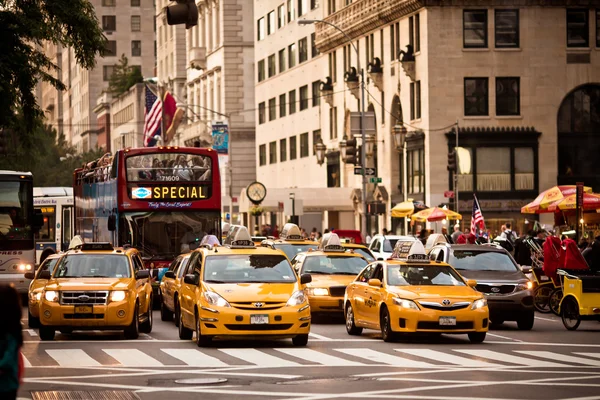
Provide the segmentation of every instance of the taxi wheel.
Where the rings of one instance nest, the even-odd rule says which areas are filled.
[[[55,335],[55,331],[54,328],[49,327],[42,325],[41,325],[39,329],[39,335],[41,340],[44,341],[50,341],[54,340]]]
[[[33,317],[29,310],[28,313],[28,327],[31,328],[37,328],[40,326],[40,322],[39,318]]]
[[[148,334],[149,333],[151,333],[153,325],[153,297],[150,297],[150,301],[148,306],[147,319],[139,325],[139,328],[140,332]]]
[[[179,338],[182,340],[188,340],[192,339],[193,334],[192,330],[185,327],[183,323],[183,319],[181,309],[179,312],[179,321],[178,328]]]
[[[178,303],[177,296],[174,300],[174,314],[175,326],[178,327],[179,327],[180,321],[180,315],[181,311]]]
[[[161,320],[164,321],[171,321],[173,318],[173,312],[170,311],[166,306],[163,299],[162,301],[161,299]]]
[[[385,342],[392,342],[396,340],[398,336],[398,333],[393,331],[391,327],[391,320],[389,312],[387,308],[383,308],[381,312],[380,321],[380,325],[381,329],[382,337]]]
[[[300,334],[302,335],[298,335],[292,338],[292,342],[294,346],[306,346],[308,343],[308,334]]]
[[[195,326],[196,342],[198,347],[204,347],[209,346],[212,342],[212,337],[210,336],[202,335],[201,332],[201,322],[197,311],[196,310],[195,317]]]
[[[485,340],[486,334],[486,332],[470,332],[472,333],[468,333],[469,341],[470,339],[471,343],[481,343]]]
[[[351,335],[361,335],[363,329],[355,325],[353,309],[351,305],[352,304],[348,304],[345,315],[346,319],[346,329],[348,334]]]
[[[139,336],[139,314],[138,308],[139,310],[139,305],[136,301],[134,309],[134,313],[131,324],[124,330],[125,338],[130,340],[137,339]]]

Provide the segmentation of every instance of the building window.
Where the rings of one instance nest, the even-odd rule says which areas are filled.
[[[116,0],[102,0],[102,6],[110,7],[114,7],[116,4]]]
[[[476,149],[476,171],[477,191],[511,191],[511,159],[510,148],[506,147],[482,147]]]
[[[384,106],[385,104],[385,93],[383,90],[381,93],[381,105],[380,103],[381,109],[381,123],[384,124],[385,124],[385,117],[387,112]]]
[[[336,80],[337,62],[336,51],[334,50],[328,54],[329,62],[329,76],[331,79],[333,84],[337,81]]]
[[[390,60],[396,60],[396,59],[398,55],[396,51],[395,42],[395,33],[394,24],[390,25]]]
[[[465,116],[485,116],[489,115],[488,105],[489,101],[488,96],[488,78],[465,78],[464,83],[464,100]]]
[[[287,161],[287,141],[284,137],[284,139],[281,139],[279,144],[280,154],[280,162],[283,162]]]
[[[294,21],[295,19],[295,6],[294,4],[295,0],[287,0],[287,19],[288,23]]]
[[[322,140],[321,135],[321,131],[320,129],[312,132],[313,146],[313,155],[316,155],[316,148],[315,146],[316,144],[321,142]]]
[[[289,159],[291,160],[295,160],[297,157],[297,140],[296,136],[293,136],[289,138],[289,146],[290,144],[289,151]]]
[[[311,57],[313,58],[319,55],[319,51],[316,45],[316,35],[317,34],[313,33],[311,35]]]
[[[330,15],[336,12],[336,1],[338,0],[327,0],[327,14]]]
[[[344,68],[343,73],[347,72],[351,69],[352,65],[352,54],[354,50],[351,45],[348,45],[343,48],[343,62]],[[358,50],[358,45],[357,48]]]
[[[320,104],[320,87],[321,81],[316,81],[312,83],[312,105],[313,107],[321,105]]]
[[[293,90],[288,93],[289,115],[296,113],[296,90]]]
[[[600,48],[600,10],[597,10],[596,13],[596,47],[599,48]]]
[[[132,42],[131,40],[131,51],[132,57],[137,57],[141,56],[142,51],[141,46],[141,41],[137,40],[133,40]]]
[[[276,22],[275,11],[272,11],[267,14],[267,34],[270,35],[274,33],[276,29]]]
[[[107,41],[107,44],[106,49],[104,55],[105,57],[116,56],[117,54],[117,42],[115,41]]]
[[[329,122],[330,136],[330,140],[338,139],[336,138],[338,137],[337,130],[337,107],[333,107],[329,109]]]
[[[277,142],[275,141],[269,143],[269,164],[275,164],[277,161]]]
[[[421,86],[420,81],[410,82],[410,116],[411,120],[420,119],[421,117]]]
[[[308,60],[307,38],[304,38],[298,41],[298,45],[299,63],[302,63]]]
[[[380,55],[379,53],[380,60],[383,65],[384,61],[384,30],[382,29],[380,29],[379,41],[380,47]]]
[[[309,138],[308,133],[302,133],[300,136],[300,156],[301,158],[308,157],[309,155]]]
[[[281,49],[278,53],[279,65],[279,73],[285,72],[286,68],[285,49]]]
[[[106,65],[104,66],[103,67],[103,81],[109,81],[114,71],[114,66],[112,65]]]
[[[279,96],[279,117],[281,118],[286,116],[286,111],[287,107],[286,100],[286,94],[284,93]]]
[[[133,7],[140,7],[140,0],[131,0],[130,4],[132,8]]]
[[[259,165],[262,166],[266,165],[266,145],[264,144],[259,146]]]
[[[309,102],[308,97],[308,85],[307,85],[300,87],[299,91],[300,111],[306,110],[308,107]]]
[[[265,37],[265,18],[263,17],[257,21],[257,40],[260,41],[264,39]]]
[[[496,78],[496,115],[500,116],[507,115],[520,115],[520,78],[516,77],[505,77],[501,78]]]
[[[318,4],[318,0],[310,0],[310,4],[311,10],[313,10],[317,8]]]
[[[138,15],[135,15],[131,16],[131,31],[133,32],[137,32],[141,31],[141,17]]]
[[[275,76],[276,72],[276,58],[275,54],[273,54],[268,57],[268,76],[269,78]]]
[[[294,43],[288,46],[288,66],[289,68],[293,68],[296,64],[296,44]]]
[[[340,187],[340,156],[339,152],[332,154],[328,154],[327,159],[327,187]]]
[[[258,82],[265,80],[265,63],[264,59],[259,61],[258,62],[257,66],[258,72]]]
[[[265,122],[265,102],[261,102],[260,104],[259,102],[258,112],[258,116],[259,124],[264,124]]]
[[[277,10],[278,22],[278,29],[280,29],[285,26],[286,20],[285,9],[285,5],[283,4],[279,5]]]
[[[534,163],[535,157],[533,148],[522,147],[524,148],[514,148],[514,155],[515,185],[514,190],[520,191],[521,190],[535,190],[535,174]]]
[[[589,47],[589,21],[588,19],[589,13],[588,9],[567,9],[567,47]]]
[[[409,43],[413,48],[413,52],[420,52],[420,14],[415,14],[417,15],[409,17]]]
[[[423,147],[418,149],[407,151],[407,179],[408,193],[414,194],[423,193],[425,189],[425,159]]]
[[[102,27],[104,31],[106,31],[111,32],[116,30],[116,16],[102,16]]]
[[[298,0],[298,17],[299,17],[305,14],[308,10],[308,1],[306,0]]]
[[[519,31],[519,10],[515,10],[495,9],[495,46],[498,48],[518,48],[520,44]]]
[[[276,103],[276,98],[271,98],[268,103],[269,109],[269,121],[272,121],[276,119],[276,114],[277,110]]]
[[[487,10],[463,10],[463,44],[464,48],[488,48],[487,31]]]

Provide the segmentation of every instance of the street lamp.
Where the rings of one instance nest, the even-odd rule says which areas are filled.
[[[292,201],[292,214],[291,219],[293,223],[297,225],[298,223],[297,218],[296,220],[295,205],[295,192],[294,194],[293,192],[289,194],[289,199],[293,200]]]
[[[325,159],[327,147],[322,143],[324,142],[320,141],[319,142],[315,144],[315,151],[317,159],[317,164],[322,165],[323,164]]]
[[[407,158],[406,143],[406,139],[408,132],[406,128],[403,125],[397,124],[393,128],[393,135],[395,146],[397,151],[402,151],[403,157],[403,162],[402,166],[403,178],[402,177],[403,185],[403,194],[405,203],[408,199],[407,194]],[[406,235],[408,228],[408,221],[405,216],[404,223],[404,232]]]
[[[360,73],[361,77],[361,99],[360,104],[361,108],[360,113],[362,146],[361,155],[362,177],[362,184],[361,199],[363,211],[361,217],[362,232],[366,232],[367,227],[366,225],[367,219],[366,215],[367,211],[366,188],[367,187],[366,162],[367,155],[366,151],[367,137],[365,127],[365,88],[364,69],[361,68],[360,61],[360,52],[349,35],[343,30],[336,25],[327,21],[320,19],[301,19],[297,21],[299,25],[310,25],[318,22],[326,24],[332,27],[344,35],[348,42],[354,49],[356,53],[357,65],[357,69]]]
[[[366,158],[372,158],[374,154],[374,149],[376,141],[376,139],[374,135],[367,135],[366,140],[363,142],[365,147]]]
[[[346,160],[347,152],[347,141],[345,135],[341,141],[340,141],[339,145],[340,153],[342,160]]]

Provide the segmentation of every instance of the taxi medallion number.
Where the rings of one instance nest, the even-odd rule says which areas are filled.
[[[268,324],[269,322],[269,316],[264,314],[258,314],[256,315],[252,315],[250,316],[250,320],[251,324]]]
[[[89,314],[93,313],[93,306],[75,306],[75,313],[80,314]]]
[[[439,325],[442,326],[456,326],[456,317],[440,317],[439,320]]]

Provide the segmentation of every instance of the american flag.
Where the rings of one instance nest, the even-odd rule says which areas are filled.
[[[478,238],[478,229],[485,229],[485,224],[478,201],[476,195],[474,195],[473,207],[472,211],[471,226],[470,233]]]
[[[144,147],[152,147],[156,142],[154,138],[157,134],[160,136],[162,111],[162,104],[158,97],[146,85],[145,102],[144,137]]]

